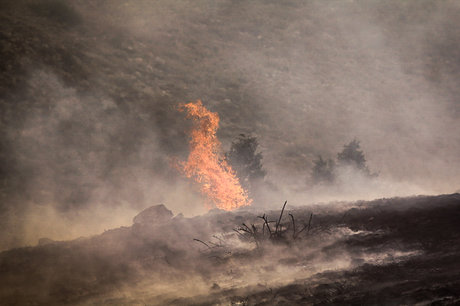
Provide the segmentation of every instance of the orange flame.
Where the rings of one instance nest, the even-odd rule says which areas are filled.
[[[186,162],[179,162],[179,168],[188,178],[192,178],[197,182],[201,184],[201,190],[216,207],[226,210],[232,210],[242,206],[250,205],[252,200],[248,198],[247,192],[243,189],[235,175],[235,173],[222,154],[221,145],[216,135],[219,123],[219,117],[217,113],[211,112],[205,108],[200,100],[180,105],[179,111],[187,110],[187,118],[193,119],[195,124],[194,128],[191,132],[190,149],[190,153]]]

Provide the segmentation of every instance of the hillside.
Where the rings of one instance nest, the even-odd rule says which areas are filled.
[[[129,223],[132,214],[155,203],[164,203],[172,210],[190,216],[204,213],[203,198],[171,165],[171,160],[187,157],[189,123],[177,109],[178,103],[201,99],[209,109],[218,113],[221,119],[218,135],[226,149],[240,132],[258,136],[268,183],[261,192],[264,200],[255,204],[272,207],[287,197],[299,204],[317,201],[369,199],[384,197],[448,193],[458,190],[460,161],[459,55],[460,7],[457,1],[289,1],[183,1],[151,0],[147,1],[41,0],[1,1],[0,8],[0,195],[0,250],[33,244],[39,238],[69,239]],[[319,155],[334,158],[343,145],[355,138],[359,139],[371,169],[379,173],[379,182],[369,186],[351,176],[344,179],[351,184],[317,194],[310,179],[312,160]]]
[[[0,299],[6,305],[128,305],[214,305],[218,304],[263,305],[326,305],[376,304],[380,305],[411,304],[457,304],[460,300],[459,267],[458,263],[460,239],[459,232],[460,194],[427,197],[399,198],[312,207],[292,207],[288,204],[280,223],[279,236],[275,239],[255,239],[240,229],[245,224],[261,229],[261,212],[243,210],[234,212],[212,211],[200,217],[188,218],[173,215],[162,205],[145,211],[135,218],[132,226],[110,230],[92,237],[60,242],[42,239],[39,246],[15,249],[0,253]],[[269,220],[277,220],[280,214],[280,210],[266,212]],[[312,211],[313,215],[307,231],[300,232],[301,224],[307,224]],[[297,221],[297,230],[293,229],[290,213]]]

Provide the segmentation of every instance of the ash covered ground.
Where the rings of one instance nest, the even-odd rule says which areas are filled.
[[[252,210],[229,212],[214,210],[202,216],[186,218],[181,215],[174,216],[164,205],[154,206],[137,215],[132,226],[110,230],[92,237],[60,242],[42,239],[38,246],[10,250],[0,253],[0,299],[6,305],[243,305],[454,305],[460,301],[459,259],[460,231],[458,220],[460,216],[460,194],[438,196],[383,199],[367,202],[342,203],[339,210],[336,204],[306,207],[286,207],[280,220],[280,210],[265,212],[273,235],[270,240],[266,226],[264,236],[262,214]],[[253,234],[248,234],[243,224],[247,225]],[[292,217],[298,226],[295,231]]]

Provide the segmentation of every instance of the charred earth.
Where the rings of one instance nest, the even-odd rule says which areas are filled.
[[[228,212],[213,210],[202,216],[187,219],[181,215],[174,216],[164,205],[151,207],[136,216],[133,225],[107,231],[100,235],[68,241],[47,241],[38,246],[13,249],[0,253],[0,300],[7,305],[58,305],[71,304],[94,305],[146,304],[179,305],[212,305],[216,304],[323,305],[373,304],[384,305],[409,304],[454,304],[460,302],[460,267],[458,260],[460,253],[460,194],[384,199],[367,202],[332,204],[304,207],[287,207],[280,219],[280,211],[264,212],[272,231],[278,226],[278,239],[260,239],[256,242],[251,235],[245,235],[244,226],[259,233],[267,230],[261,213],[251,210]],[[298,231],[311,220],[307,230],[294,236],[293,219]]]

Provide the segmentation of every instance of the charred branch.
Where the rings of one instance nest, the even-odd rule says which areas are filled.
[[[282,209],[277,223],[276,224],[275,235],[279,234],[278,233],[279,226],[284,212],[285,207],[287,203],[287,201],[285,201],[285,202]]]

